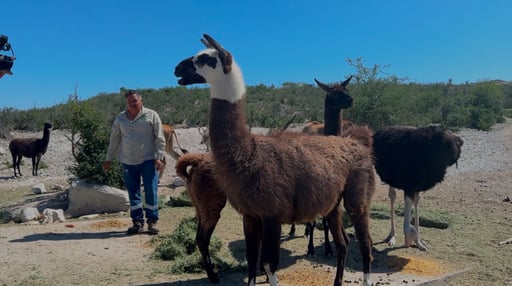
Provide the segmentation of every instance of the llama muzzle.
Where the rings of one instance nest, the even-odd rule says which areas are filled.
[[[200,83],[206,83],[206,80],[200,75],[196,71],[193,61],[193,56],[182,61],[176,66],[174,71],[174,75],[179,78],[178,84],[183,85],[188,85]]]

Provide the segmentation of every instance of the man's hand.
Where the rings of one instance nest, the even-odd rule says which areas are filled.
[[[111,167],[111,161],[105,161],[103,164],[103,170],[105,171],[109,171]]]
[[[163,164],[162,160],[156,159],[155,160],[155,166],[157,171],[160,171],[164,164]]]

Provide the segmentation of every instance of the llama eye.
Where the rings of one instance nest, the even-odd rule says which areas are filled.
[[[207,65],[215,69],[217,63],[217,59],[206,54],[203,54],[199,56],[195,62],[196,65],[199,66]]]

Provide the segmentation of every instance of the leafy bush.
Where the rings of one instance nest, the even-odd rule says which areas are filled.
[[[121,164],[116,161],[112,162],[110,171],[106,173],[103,169],[103,163],[105,159],[110,137],[110,125],[107,121],[92,105],[87,102],[80,102],[74,101],[69,103],[68,110],[67,109],[69,121],[66,126],[71,132],[71,136],[72,152],[76,162],[70,169],[73,174],[79,178],[89,180],[100,184],[104,184],[120,188],[124,187]]]

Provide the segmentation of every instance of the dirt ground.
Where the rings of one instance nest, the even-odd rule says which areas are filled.
[[[393,248],[382,242],[390,229],[387,217],[372,217],[371,231],[375,244],[372,278],[374,285],[512,285],[512,244],[498,244],[512,237],[512,153],[510,147],[512,140],[512,121],[496,125],[490,133],[464,129],[457,133],[465,140],[458,168],[451,167],[443,183],[421,195],[420,213],[440,214],[450,222],[447,229],[420,227],[422,238],[430,248],[425,252],[414,248],[403,248],[402,217],[397,220],[397,245]],[[153,248],[149,242],[153,236],[144,235],[126,236],[125,231],[130,224],[129,215],[121,214],[114,216],[103,216],[93,219],[71,219],[64,223],[50,224],[0,224],[0,285],[210,285],[204,273],[185,275],[171,275],[168,270],[171,262],[152,259]],[[65,168],[72,163],[69,145],[64,136],[65,131],[55,129],[52,133],[49,149],[42,160],[46,166],[37,178],[30,175],[30,161],[25,159],[22,178],[14,179],[9,165],[8,140],[0,139],[0,146],[5,152],[0,155],[0,198],[11,197],[14,192],[25,192],[24,201],[41,195],[30,194],[30,186],[43,182],[49,190],[54,185],[66,185],[70,175]],[[278,274],[280,285],[333,285],[335,259],[323,257],[323,236],[318,230],[315,235],[316,257],[305,257],[307,241],[302,235],[304,226],[299,225],[295,239],[287,237],[289,226],[283,225],[281,259]],[[244,247],[241,216],[227,206],[214,234],[223,242],[223,250],[240,260],[244,260]],[[356,241],[351,241],[345,273],[345,285],[362,285],[361,261]],[[195,215],[192,208],[168,208],[162,209],[160,227],[163,234],[172,232],[182,218]],[[197,129],[180,129],[177,134],[182,147],[194,151],[204,151]],[[173,162],[169,157],[171,162],[161,183],[160,190],[162,196],[176,194],[184,189],[172,189],[168,187],[174,177]],[[221,285],[243,285],[247,274],[243,271],[239,273],[221,273]],[[388,207],[387,186],[378,183],[374,207]],[[40,133],[12,133],[17,137],[41,137]],[[259,277],[258,285],[266,285],[263,277]]]

